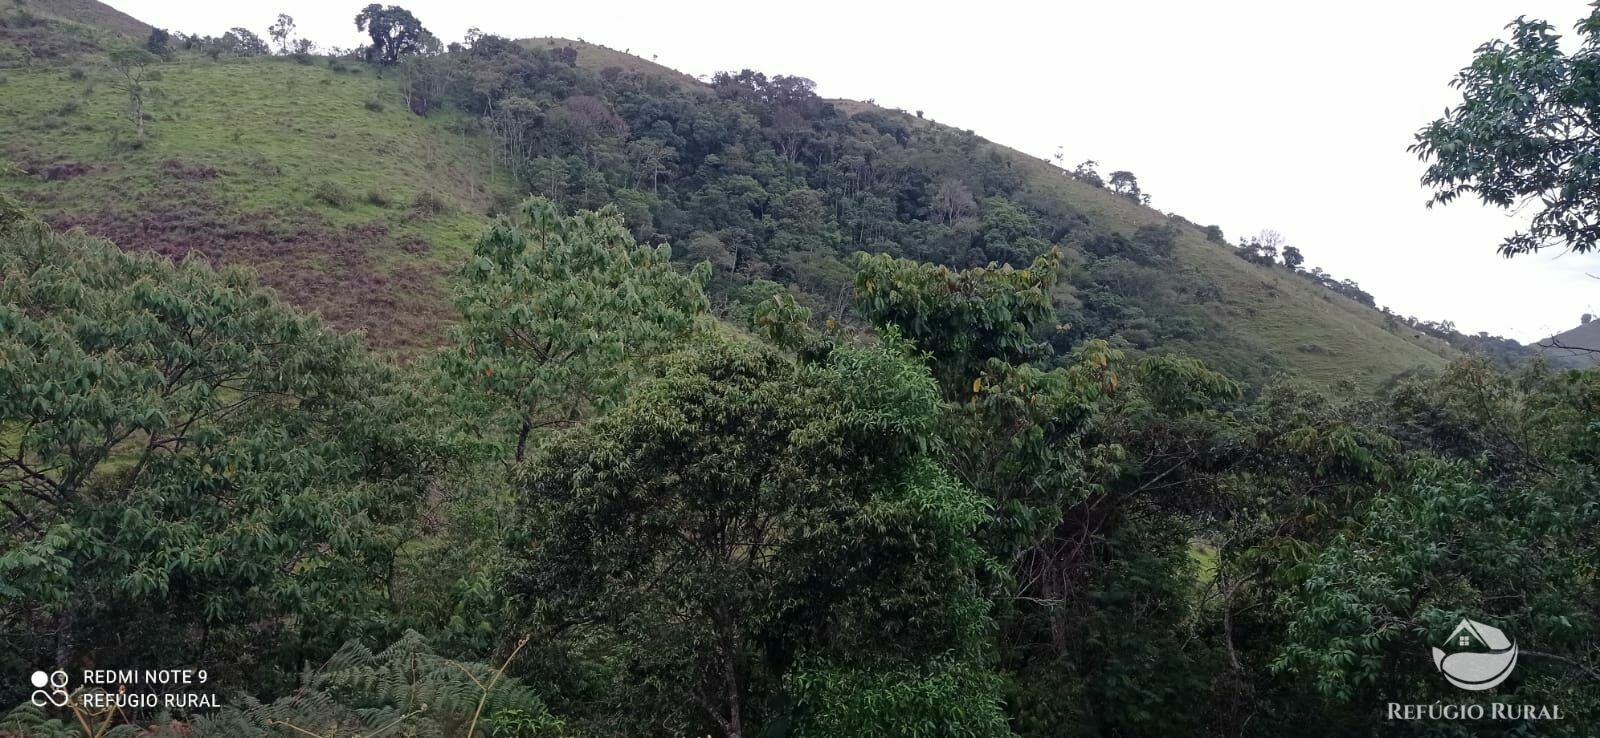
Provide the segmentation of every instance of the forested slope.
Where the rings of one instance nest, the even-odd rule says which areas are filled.
[[[1251,264],[1205,230],[972,134],[862,103],[822,100],[803,79],[744,73],[705,83],[620,51],[560,38],[503,44],[491,36],[447,54],[414,60],[381,76],[366,64],[315,57],[261,57],[232,35],[194,43],[152,66],[146,137],[136,135],[119,72],[94,48],[31,59],[6,71],[0,121],[14,131],[0,145],[8,170],[0,185],[58,227],[78,227],[132,246],[176,256],[195,251],[222,262],[251,265],[295,303],[317,309],[338,326],[365,329],[374,344],[411,353],[439,342],[449,311],[444,277],[484,218],[528,189],[572,208],[618,205],[640,241],[672,243],[678,259],[712,261],[714,300],[725,315],[739,315],[782,284],[823,315],[845,318],[849,253],[866,250],[963,267],[995,262],[1020,266],[1052,247],[1063,248],[1070,279],[1057,290],[1058,352],[1091,336],[1109,337],[1134,349],[1189,352],[1255,384],[1284,369],[1323,383],[1347,378],[1369,388],[1408,368],[1441,365],[1451,348],[1281,266]]]
[[[244,28],[211,38],[151,33],[139,50],[114,30],[8,9],[0,41],[25,52],[3,71],[0,203],[0,671],[205,668],[215,705],[120,704],[144,685],[99,681],[42,704],[26,679],[0,680],[0,736],[199,738],[330,736],[846,738],[1249,738],[1378,735],[1589,736],[1600,717],[1600,546],[1600,374],[1531,364],[1512,374],[1483,356],[1386,381],[1386,372],[1433,361],[1413,329],[1456,341],[1448,327],[1375,312],[1357,284],[1295,269],[1299,254],[1261,238],[1230,246],[1218,231],[1149,209],[1131,172],[1065,171],[912,115],[819,98],[806,80],[741,72],[702,83],[602,47],[480,35],[437,49],[408,10],[372,4],[359,12],[408,29],[418,46],[401,55],[380,30],[368,52],[315,57],[276,33],[277,53]],[[1488,697],[1520,712],[1503,721],[1394,723],[1394,706],[1423,711],[1469,699],[1429,659],[1466,617],[1515,637],[1523,661]],[[1281,368],[1317,381],[1272,381]]]

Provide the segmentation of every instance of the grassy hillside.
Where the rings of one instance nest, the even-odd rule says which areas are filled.
[[[343,327],[364,329],[374,344],[409,352],[437,343],[451,314],[444,276],[461,258],[492,205],[517,195],[508,174],[489,170],[491,146],[476,121],[441,106],[424,119],[407,112],[398,82],[353,62],[252,58],[212,60],[189,54],[159,66],[147,140],[137,142],[113,74],[91,47],[115,33],[138,34],[144,25],[89,0],[55,0],[35,5],[58,39],[82,33],[88,52],[5,71],[0,93],[0,125],[13,132],[0,140],[0,185],[60,227],[80,227],[126,246],[180,257],[191,253],[258,268],[265,282]],[[1159,346],[1194,353],[1224,366],[1287,369],[1323,385],[1347,379],[1369,388],[1408,368],[1441,365],[1452,352],[1442,341],[1387,323],[1381,313],[1280,269],[1249,264],[1187,223],[1177,231],[1172,258],[1157,275],[1155,289],[1209,326],[1187,338],[1164,338]],[[1168,216],[1066,176],[1046,162],[973,138],[1021,180],[1022,197],[1079,219],[1089,232],[1130,237],[1139,227],[1172,223]],[[520,42],[539,53],[571,47],[581,69],[653,78],[696,99],[714,98],[711,88],[681,73],[617,50],[583,42],[546,38]],[[772,263],[773,277],[828,296],[847,275],[836,256],[801,250]],[[831,101],[846,116],[886,119],[935,139],[962,135],[929,121],[851,101]],[[675,213],[645,203],[624,211],[660,221]],[[1075,290],[1064,286],[1060,299],[1072,304]]]
[[[146,141],[138,143],[109,68],[87,65],[11,71],[0,90],[0,126],[11,132],[0,140],[0,157],[10,165],[0,184],[59,227],[80,227],[129,247],[180,257],[196,252],[221,262],[253,265],[267,282],[298,304],[315,308],[341,327],[365,329],[377,345],[411,350],[438,342],[450,311],[444,275],[459,263],[493,195],[482,145],[458,131],[460,121],[447,113],[421,119],[407,111],[392,80],[379,79],[362,66],[261,58],[212,61],[187,58],[161,67]]]
[[[1419,366],[1437,367],[1455,353],[1446,343],[1402,326],[1390,331],[1382,313],[1279,268],[1249,263],[1233,254],[1230,247],[1208,240],[1200,228],[1181,225],[1176,254],[1179,262],[1202,281],[1217,286],[1220,297],[1202,305],[1215,318],[1233,327],[1305,378],[1327,385],[1347,378],[1369,387],[1399,372]],[[1059,170],[1038,159],[1007,149],[1008,153],[1026,163],[1030,183],[1126,235],[1141,226],[1167,222],[1164,215],[1105,190],[1060,175]]]
[[[521,41],[531,48],[549,50],[572,47],[577,53],[577,61],[579,66],[597,70],[613,67],[639,73],[652,75],[697,89],[703,87],[694,77],[657,63],[631,54],[626,50],[619,51],[605,46],[584,41],[553,37],[539,37]]]
[[[53,20],[78,24],[103,32],[141,41],[150,33],[151,26],[110,6],[95,0],[28,0],[24,3],[14,0],[0,0],[0,9],[9,6],[23,8],[39,16]]]

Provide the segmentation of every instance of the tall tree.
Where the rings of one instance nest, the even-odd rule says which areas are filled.
[[[397,63],[403,55],[415,53],[420,50],[423,36],[427,32],[420,22],[410,11],[395,5],[383,6],[374,2],[365,7],[355,18],[355,24],[358,30],[367,33],[372,42],[366,49],[367,61],[390,65]]]
[[[274,667],[292,669],[384,617],[383,578],[424,484],[418,471],[430,456],[426,434],[408,424],[410,402],[387,369],[367,357],[357,343],[290,309],[238,272],[216,273],[198,259],[180,263],[122,252],[106,242],[22,225],[0,243],[0,429],[0,606],[0,627],[10,639],[24,633],[25,650],[1,649],[0,663],[15,668],[14,655],[32,663],[150,663],[163,659],[212,664],[217,677],[272,687]]]
[[[1282,260],[1284,265],[1292,271],[1298,271],[1305,260],[1303,253],[1296,246],[1284,246],[1282,250]]]
[[[269,35],[277,45],[280,54],[288,54],[290,47],[290,41],[295,29],[295,21],[290,15],[279,13],[274,24],[268,27]]]
[[[997,681],[980,670],[985,615],[974,575],[985,560],[971,538],[984,513],[980,500],[942,471],[924,450],[940,405],[930,376],[896,346],[836,348],[816,362],[798,363],[743,339],[710,337],[616,411],[542,448],[520,493],[526,544],[517,545],[513,586],[545,624],[566,631],[564,642],[600,661],[629,720],[612,728],[626,734],[769,736],[783,723],[806,736],[1008,735],[999,706]]]
[[[146,49],[129,47],[113,51],[110,55],[111,65],[118,75],[114,83],[128,98],[128,115],[134,123],[138,138],[142,140],[146,133],[145,123],[147,98],[150,92],[145,82],[149,77],[149,66],[157,61],[157,57]]]
[[[690,276],[678,273],[669,263],[670,247],[649,248],[636,245],[615,208],[564,217],[550,201],[533,197],[521,206],[512,220],[495,224],[479,241],[463,273],[464,283],[458,302],[464,318],[454,334],[454,347],[445,357],[450,376],[464,396],[491,403],[485,410],[489,417],[508,420],[512,434],[511,457],[521,461],[531,432],[543,428],[567,426],[614,400],[639,371],[641,361],[666,353],[691,332],[708,305],[701,289],[710,267],[698,266]]]

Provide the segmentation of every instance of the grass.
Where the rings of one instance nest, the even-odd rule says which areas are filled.
[[[1239,340],[1251,343],[1280,360],[1293,374],[1322,386],[1332,386],[1347,379],[1366,390],[1374,390],[1396,374],[1419,367],[1440,368],[1457,353],[1441,341],[1404,328],[1390,332],[1382,313],[1280,268],[1252,264],[1236,257],[1228,246],[1207,240],[1200,226],[1182,226],[1176,242],[1175,257],[1180,268],[1216,288],[1221,298],[1198,306],[1206,315],[1232,328]],[[1165,214],[1133,203],[1116,194],[1072,179],[1042,160],[996,145],[1019,164],[1030,186],[1062,200],[1100,226],[1129,236],[1141,225],[1167,223]],[[1230,347],[1186,346],[1202,357]],[[1187,274],[1174,274],[1174,279],[1189,279]]]
[[[657,76],[682,83],[690,89],[701,89],[705,86],[692,76],[625,51],[583,41],[554,37],[541,37],[518,40],[522,44],[530,48],[552,50],[570,46],[578,52],[578,66],[601,71],[608,67],[616,67],[628,71]]]
[[[452,315],[444,275],[462,261],[496,197],[510,196],[511,184],[489,174],[485,142],[462,133],[464,120],[448,112],[418,119],[402,104],[397,85],[358,63],[338,72],[325,63],[298,64],[286,59],[203,60],[190,57],[160,67],[146,141],[136,141],[110,70],[87,57],[72,64],[8,70],[0,105],[0,171],[8,164],[26,173],[0,174],[0,189],[18,196],[58,226],[82,226],[124,245],[179,256],[197,252],[218,261],[254,265],[266,283],[343,327],[365,329],[374,344],[410,353],[436,344]],[[1175,268],[1167,281],[1174,287],[1210,286],[1217,297],[1192,307],[1227,330],[1223,338],[1173,346],[1221,364],[1279,365],[1323,387],[1349,380],[1368,390],[1411,368],[1441,366],[1454,353],[1442,343],[1404,328],[1388,329],[1381,313],[1279,269],[1249,264],[1187,225],[1177,239]],[[994,144],[1018,165],[1031,189],[1080,211],[1098,227],[1129,235],[1141,225],[1167,222],[1163,214],[1067,177],[1042,160]],[[530,39],[522,43],[551,49],[571,45],[586,68],[615,66],[661,75],[700,90],[705,87],[682,73],[614,49],[566,39]],[[902,117],[911,126],[941,125],[859,102],[837,101],[846,113],[873,110]]]
[[[0,140],[0,156],[13,170],[0,184],[59,227],[81,226],[124,245],[180,257],[196,252],[218,261],[252,265],[267,284],[343,327],[365,329],[374,344],[409,352],[437,344],[452,313],[444,276],[461,262],[482,225],[490,203],[510,185],[490,178],[482,142],[461,133],[460,119],[444,112],[422,119],[407,111],[394,81],[378,78],[367,68],[352,74],[284,59],[205,60],[189,57],[163,66],[149,106],[149,137],[139,142],[109,68],[77,65],[87,73],[77,80],[64,68],[11,70],[0,105],[0,127],[12,132]]]
[[[152,27],[97,0],[28,0],[22,6],[35,15],[59,21],[79,24],[99,31],[142,41],[148,36]],[[0,10],[18,6],[17,0],[0,0]]]
[[[1176,243],[1176,271],[1169,276],[1174,287],[1194,280],[1214,287],[1221,298],[1198,306],[1204,315],[1231,329],[1230,341],[1185,344],[1175,347],[1221,365],[1270,356],[1292,373],[1317,385],[1331,387],[1348,380],[1363,390],[1375,390],[1397,374],[1417,368],[1440,368],[1458,353],[1443,342],[1404,327],[1390,331],[1381,312],[1281,269],[1254,265],[1235,256],[1227,246],[1208,241],[1199,226],[1183,226]],[[1166,215],[1108,191],[1069,178],[1046,161],[997,144],[987,144],[1017,164],[1030,188],[1063,202],[1087,217],[1095,226],[1130,236],[1141,225],[1167,223]],[[628,67],[615,58],[628,56],[611,49],[559,39],[538,39],[550,49],[570,43],[579,49],[579,64],[622,66],[648,72],[659,66],[638,58]],[[847,115],[870,111],[899,118],[914,130],[945,127],[936,122],[864,102],[838,99],[829,101]],[[688,78],[670,69],[662,73],[680,81]]]

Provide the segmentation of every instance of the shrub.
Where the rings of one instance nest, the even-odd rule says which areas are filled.
[[[425,218],[444,214],[449,212],[451,208],[448,202],[438,195],[429,191],[419,192],[413,199],[410,209],[415,216]]]
[[[381,101],[374,99],[369,99],[364,103],[364,107],[369,111],[374,112],[381,112],[384,110],[384,106]]]
[[[369,190],[364,197],[364,201],[372,205],[383,208],[389,207],[392,203],[391,199],[384,193],[378,190]]]
[[[316,189],[313,196],[316,200],[337,208],[345,209],[353,205],[353,197],[345,190],[336,184],[329,182],[322,182]]]

